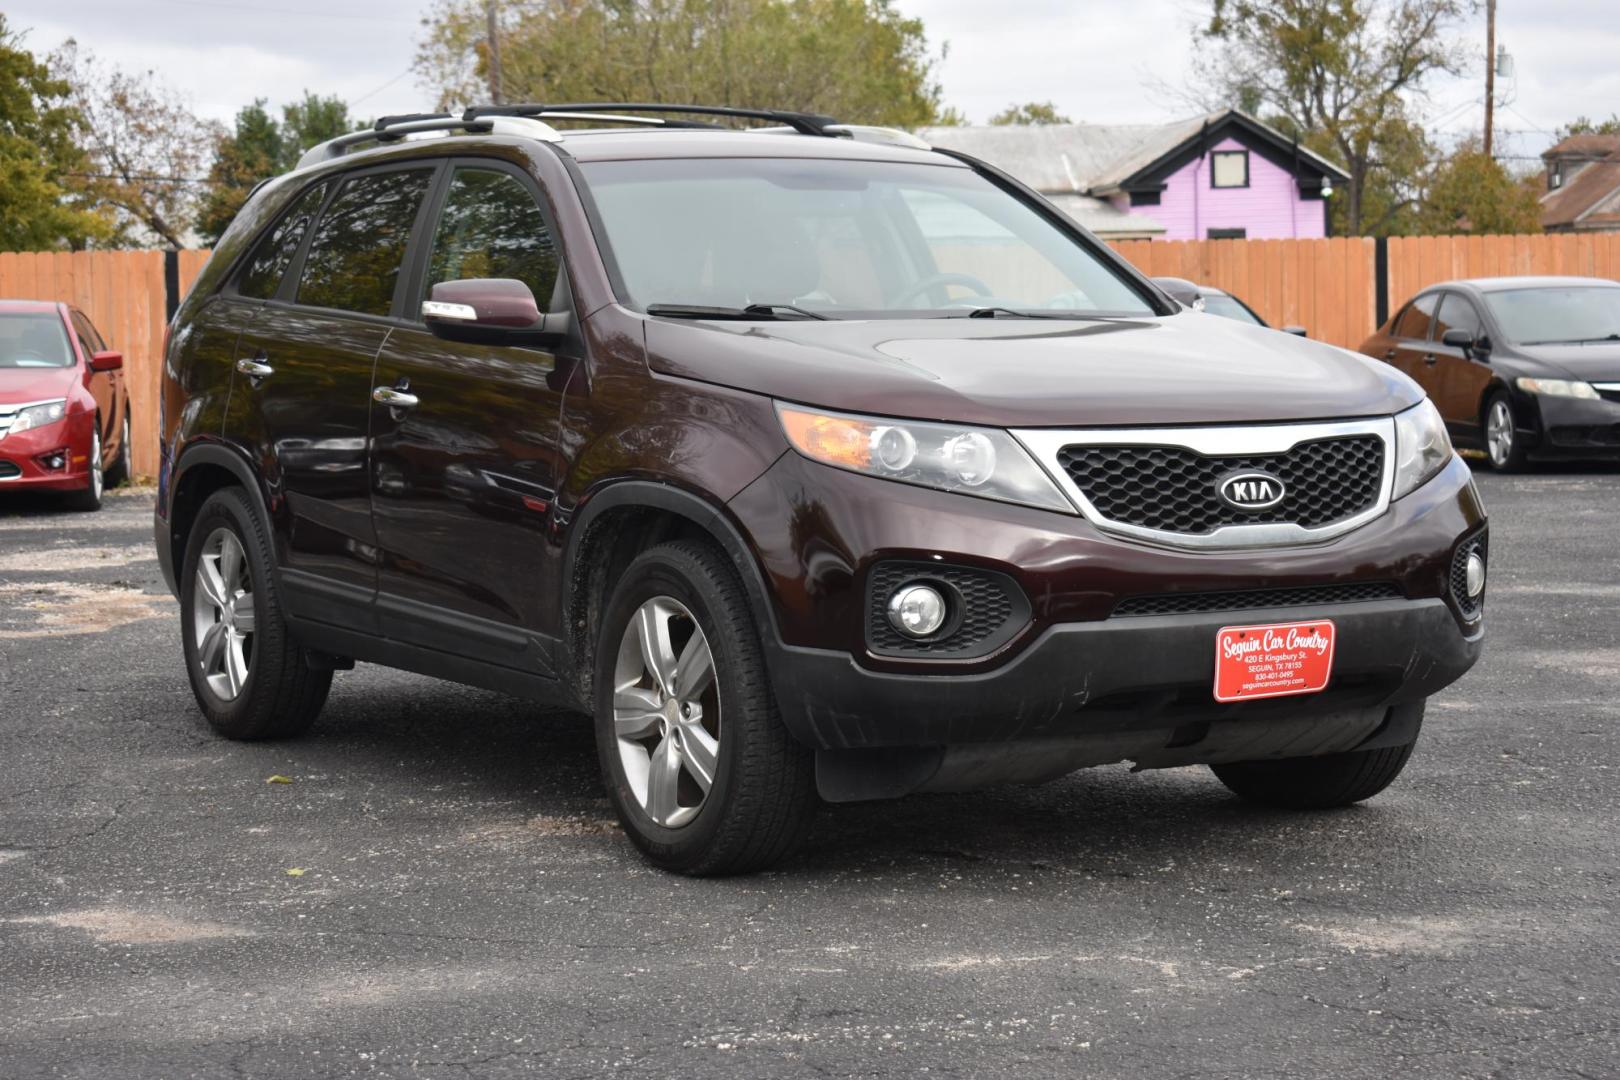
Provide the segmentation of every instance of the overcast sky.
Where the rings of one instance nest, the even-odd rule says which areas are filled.
[[[153,68],[185,94],[200,113],[227,122],[242,104],[262,96],[277,104],[299,96],[305,88],[342,97],[361,115],[415,111],[432,103],[409,69],[425,0],[11,0],[3,6],[14,29],[30,29],[29,45],[43,52],[71,36],[109,62],[128,68]],[[1179,85],[1189,49],[1190,29],[1208,3],[1197,0],[1002,0],[898,0],[898,8],[925,21],[932,43],[949,47],[941,73],[946,100],[978,123],[1011,101],[1051,100],[1076,120],[1113,123],[1167,120],[1195,111],[1167,90]],[[1552,129],[1581,114],[1603,118],[1620,108],[1620,4],[1617,0],[1500,0],[1497,37],[1514,56],[1517,77],[1499,85],[1499,130],[1508,152],[1532,156],[1546,146]],[[1478,79],[1437,85],[1427,109],[1431,120],[1450,133],[1478,130],[1482,114],[1482,65]],[[1483,58],[1484,32],[1482,15],[1468,27]],[[761,103],[792,108],[792,102]]]

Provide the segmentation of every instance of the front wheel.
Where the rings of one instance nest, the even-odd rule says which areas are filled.
[[[72,509],[85,512],[92,512],[101,509],[104,488],[104,477],[102,459],[102,445],[100,435],[100,420],[98,416],[92,436],[85,486],[67,497]]]
[[[1493,469],[1504,473],[1523,472],[1528,467],[1528,455],[1519,434],[1516,414],[1509,396],[1505,391],[1497,390],[1488,401],[1485,411],[1485,437],[1487,456]]]
[[[1396,746],[1311,757],[1215,765],[1210,766],[1217,778],[1232,792],[1245,800],[1285,809],[1323,809],[1341,807],[1369,799],[1383,791],[1400,774],[1414,750],[1415,742]]]
[[[763,870],[789,853],[803,838],[817,805],[813,754],[793,740],[779,717],[747,597],[728,561],[706,545],[684,541],[664,544],[643,553],[625,570],[606,607],[599,639],[596,672],[596,733],[603,776],[625,832],[650,862],[665,869],[701,877]]]

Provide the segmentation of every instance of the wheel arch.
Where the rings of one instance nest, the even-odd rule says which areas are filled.
[[[217,491],[230,486],[239,486],[247,492],[251,506],[269,535],[273,535],[267,498],[260,480],[243,454],[234,448],[216,442],[204,442],[187,447],[179,456],[172,471],[167,519],[167,552],[160,552],[161,562],[168,571],[170,590],[178,596],[178,567],[183,557],[191,528],[202,505]]]
[[[626,480],[610,483],[589,496],[571,524],[563,558],[561,608],[564,624],[565,672],[579,701],[588,708],[592,699],[591,684],[601,614],[612,580],[636,555],[659,543],[689,537],[712,543],[728,558],[742,582],[769,661],[776,623],[761,570],[740,529],[719,506],[684,488],[654,481]]]

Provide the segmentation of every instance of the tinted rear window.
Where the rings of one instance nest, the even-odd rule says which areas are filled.
[[[1402,338],[1423,340],[1428,338],[1433,317],[1440,295],[1436,293],[1419,297],[1402,313],[1394,330],[1395,336]]]
[[[303,194],[275,226],[264,236],[245,267],[238,284],[238,292],[245,297],[269,298],[277,292],[283,277],[325,195],[327,185],[321,184]]]
[[[297,301],[301,304],[382,316],[388,315],[412,226],[433,174],[425,169],[366,175],[348,180],[338,192],[316,226],[298,285]]]
[[[53,312],[0,313],[0,368],[52,368],[73,366],[76,359],[71,349],[62,318]]]

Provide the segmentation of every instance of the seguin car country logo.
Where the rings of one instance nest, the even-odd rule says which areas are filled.
[[[1258,471],[1248,471],[1228,475],[1217,482],[1216,488],[1219,498],[1228,505],[1240,510],[1257,511],[1274,507],[1282,501],[1286,493],[1286,489],[1282,481],[1269,473]]]

